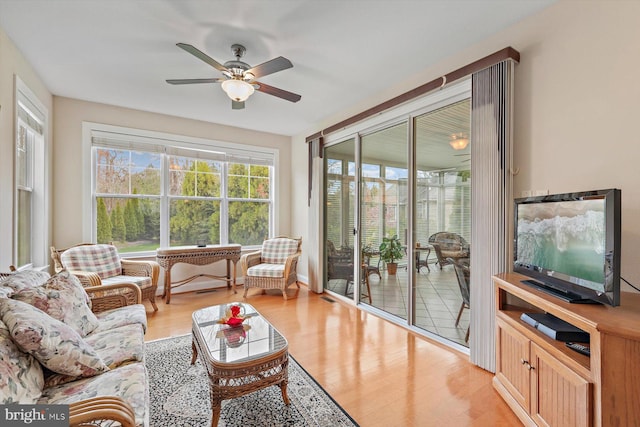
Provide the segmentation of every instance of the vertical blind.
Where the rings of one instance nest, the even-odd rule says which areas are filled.
[[[492,275],[507,270],[507,249],[508,221],[512,196],[510,167],[511,159],[513,80],[514,62],[508,59],[472,75],[472,176],[474,180],[471,197],[472,209],[472,238],[471,313],[470,356],[472,363],[495,373],[495,298]],[[474,246],[483,250],[473,250]]]

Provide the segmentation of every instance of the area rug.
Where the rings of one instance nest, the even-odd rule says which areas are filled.
[[[183,427],[210,426],[211,418],[208,377],[205,369],[200,360],[191,366],[191,335],[186,335],[146,343],[146,365],[148,370],[150,383],[150,427]],[[227,427],[276,426],[324,426],[328,427],[349,426],[358,426],[354,421],[290,355],[289,364],[289,380],[287,390],[291,402],[289,406],[284,404],[279,386],[272,386],[238,398],[223,401],[219,425]]]

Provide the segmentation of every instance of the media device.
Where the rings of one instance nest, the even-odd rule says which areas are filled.
[[[621,196],[620,189],[607,189],[515,199],[514,211],[515,220],[514,237],[514,270],[532,278],[525,283],[573,303],[596,302],[617,306],[620,302]]]

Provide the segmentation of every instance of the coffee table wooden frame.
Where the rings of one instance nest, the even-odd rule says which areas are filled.
[[[198,356],[206,368],[209,376],[210,396],[212,411],[211,426],[214,427],[218,425],[221,409],[221,404],[223,400],[236,398],[272,385],[279,385],[284,403],[289,406],[290,401],[287,394],[288,374],[288,343],[279,351],[267,354],[263,357],[254,358],[244,362],[234,363],[222,363],[209,357],[206,342],[200,331],[199,325],[194,321],[192,331],[192,355],[191,364],[194,364]]]

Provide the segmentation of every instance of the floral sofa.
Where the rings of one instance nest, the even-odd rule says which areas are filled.
[[[146,314],[139,288],[132,284],[107,285],[96,288],[84,288],[75,276],[64,270],[52,276],[44,272],[30,270],[1,275],[0,281],[0,404],[69,404],[70,425],[121,426],[148,426],[148,378],[144,360],[144,334],[146,330]],[[134,297],[122,298],[123,291],[116,298],[122,307],[98,311],[92,302],[97,301],[105,308],[114,304],[104,304],[111,286],[127,290]],[[95,293],[99,296],[96,300],[89,296]]]

